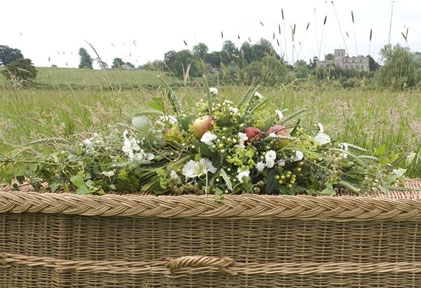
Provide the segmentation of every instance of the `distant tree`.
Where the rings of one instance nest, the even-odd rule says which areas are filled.
[[[283,61],[278,59],[274,56],[265,56],[261,61],[264,65],[263,64],[262,75],[262,82],[267,85],[272,86],[280,85],[280,84],[285,82],[288,71],[287,67],[286,66],[283,62]]]
[[[224,43],[221,51],[222,61],[225,65],[227,65],[235,60],[236,57],[238,57],[238,50],[235,45],[231,40],[226,40]]]
[[[116,57],[118,58],[114,58],[112,64],[111,68],[114,69],[122,69],[122,64],[123,66],[124,62],[121,58]]]
[[[33,65],[31,59],[26,59],[22,58],[17,60],[6,65],[5,69],[0,72],[6,77],[6,79],[11,81],[14,86],[26,86],[31,84],[32,80],[36,78],[37,72],[36,68]]]
[[[209,49],[208,48],[206,44],[200,42],[200,43],[193,47],[193,55],[197,57],[199,59],[205,59],[205,58],[207,54]]]
[[[240,50],[241,59],[246,63],[242,64],[248,64],[254,61],[255,59],[253,55],[253,48],[250,43],[246,42],[244,42],[241,47]]]
[[[93,69],[92,62],[93,64],[93,60],[92,58],[84,48],[80,48],[79,51],[80,61],[79,68],[88,69]]]
[[[0,45],[0,65],[4,65],[5,66],[14,61],[24,58],[20,50],[19,49],[11,48],[7,46],[3,45]]]
[[[262,79],[262,73],[264,64],[262,62],[258,61],[254,61],[244,68],[244,75],[245,81],[247,85],[250,85],[254,83],[260,83]]]
[[[184,77],[184,75],[188,73],[189,76],[192,77],[202,76],[201,70],[197,58],[192,54],[190,50],[183,50],[178,52],[172,51],[166,52],[164,58],[164,62],[168,70],[175,74],[176,76],[180,77]]]
[[[211,65],[211,67],[215,68],[219,68],[221,67],[220,63],[221,64],[222,57],[221,56],[221,52],[216,51],[211,53],[210,53],[206,55],[205,60],[206,63]]]
[[[304,60],[299,60],[294,64],[294,68],[295,76],[298,78],[306,78],[308,75],[310,71],[310,70],[307,64]]]
[[[271,43],[267,40],[262,38],[259,42],[253,45],[252,46],[252,57],[253,61],[261,61],[263,57],[269,56],[273,56],[278,59],[280,59],[279,55],[275,52]]]
[[[390,87],[394,89],[411,88],[415,87],[420,80],[419,75],[416,70],[417,66],[416,58],[414,54],[410,52],[409,48],[404,47],[397,45],[392,48],[390,45],[386,45],[381,51],[381,55],[384,65],[377,71],[376,75],[378,78],[378,83],[384,87]]]
[[[325,58],[327,60],[334,60],[334,55],[330,53],[326,55]]]
[[[163,61],[159,60],[153,60],[155,61],[150,61],[143,65],[139,66],[139,70],[140,69],[148,71],[165,71],[165,64]]]
[[[369,71],[375,71],[381,66],[369,55],[366,56],[369,58]]]

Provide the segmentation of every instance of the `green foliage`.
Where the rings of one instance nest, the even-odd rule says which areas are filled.
[[[20,50],[19,49],[11,48],[7,46],[3,45],[0,45],[0,65],[6,66],[7,65],[10,63],[20,59],[24,58]]]
[[[199,59],[205,59],[205,58],[207,54],[209,49],[208,48],[206,44],[200,42],[200,43],[194,46],[193,49],[193,55]]]
[[[4,76],[5,76],[7,80],[11,81],[14,86],[27,86],[31,84],[33,79],[35,79],[37,75],[37,70],[33,65],[31,60],[22,58],[13,62],[12,62],[7,65],[5,70],[1,71]]]
[[[384,66],[379,69],[377,75],[378,82],[381,87],[386,87],[394,89],[414,88],[420,80],[420,74],[417,70],[417,59],[414,54],[410,52],[409,48],[402,47],[397,45],[392,48],[390,45],[386,45],[380,52],[385,63]]]
[[[200,64],[197,58],[188,50],[183,50],[178,52],[172,51],[167,52],[164,57],[164,62],[168,70],[178,77],[183,77],[187,74],[190,77],[197,77],[202,75],[202,69],[200,68]]]
[[[124,62],[121,58],[114,58],[112,64],[111,68],[114,69],[122,69],[122,64],[123,66]]]
[[[80,48],[79,51],[80,61],[79,68],[86,69],[93,69],[92,63],[93,65],[93,60],[91,56],[88,53],[85,48]]]
[[[40,181],[46,181],[50,190],[74,191],[79,194],[102,194],[112,191],[124,192],[183,193],[212,193],[221,196],[221,192],[230,193],[294,194],[301,193],[331,195],[335,188],[344,188],[356,193],[367,193],[381,189],[385,190],[403,177],[407,169],[393,169],[398,156],[388,153],[386,146],[377,149],[375,155],[360,155],[367,151],[351,144],[333,142],[322,130],[304,129],[296,119],[304,111],[298,111],[285,117],[265,108],[269,101],[254,89],[249,89],[237,104],[218,96],[218,89],[212,88],[205,94],[205,99],[198,102],[192,114],[197,119],[193,125],[183,125],[179,97],[169,88],[167,94],[174,116],[166,114],[157,118],[148,119],[137,117],[132,121],[134,127],[128,127],[122,134],[119,128],[108,129],[106,133],[94,134],[80,142],[71,140],[50,154],[39,154],[30,162],[20,158],[19,154],[0,160],[3,170],[14,172],[0,176],[9,183],[14,179],[21,181],[28,179],[36,189],[40,189]],[[283,128],[284,134],[272,135],[273,130],[262,126],[257,127],[260,122],[291,125]],[[167,110],[163,99],[154,98],[150,107],[162,113]],[[259,137],[249,138],[245,126],[257,129]],[[195,135],[206,126],[208,137]]]

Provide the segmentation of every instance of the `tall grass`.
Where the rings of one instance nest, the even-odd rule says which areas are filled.
[[[307,88],[298,90],[293,87],[261,88],[260,93],[268,97],[269,108],[286,109],[291,112],[306,107],[307,113],[302,116],[302,124],[308,126],[322,122],[327,133],[341,142],[347,142],[365,147],[372,151],[384,144],[391,151],[401,154],[421,149],[421,90],[402,92],[334,89],[312,86],[310,82]],[[105,131],[114,126],[127,124],[135,113],[147,105],[152,97],[163,96],[163,89],[147,90],[137,89],[116,91],[110,90],[44,90],[40,89],[24,90],[0,89],[0,153],[9,153],[13,149],[41,139],[53,139],[59,141],[84,138],[95,132]],[[185,87],[175,89],[185,104],[192,107],[203,96],[203,88]],[[248,87],[226,86],[220,88],[220,97],[236,100]],[[44,142],[36,145],[24,146],[40,151],[48,152],[52,147]],[[421,163],[411,169],[411,177],[421,177]]]

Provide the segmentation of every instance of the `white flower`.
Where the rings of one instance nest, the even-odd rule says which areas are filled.
[[[187,178],[194,178],[201,175],[201,168],[199,163],[192,160],[190,160],[190,161],[186,163],[182,170],[182,174]]]
[[[127,136],[128,132],[126,129],[123,133],[124,141],[124,143],[122,147],[122,151],[128,156],[130,160],[133,160],[135,157],[134,152],[137,151],[141,151],[141,149],[139,145],[137,144],[140,142],[133,137],[128,138]]]
[[[281,167],[285,166],[286,162],[284,159],[280,159],[282,160],[277,161],[277,165]]]
[[[272,132],[273,133],[271,133],[267,136],[271,138],[275,138],[278,136],[276,134]]]
[[[130,160],[135,160],[140,162],[143,163],[148,163],[156,157],[153,154],[149,153],[145,153],[143,149],[141,149],[141,151],[133,155],[133,158]]]
[[[260,161],[260,163],[259,161],[256,165],[256,170],[257,168],[258,172],[262,172],[264,170],[265,166],[265,165],[264,163]]]
[[[187,178],[194,178],[202,175],[209,172],[214,174],[217,170],[209,159],[205,158],[201,158],[198,162],[191,160],[185,164],[185,165],[182,170],[182,174]]]
[[[238,108],[232,107],[230,107],[229,110],[231,113],[232,111],[234,115],[238,114]]]
[[[315,141],[321,145],[327,144],[331,141],[329,136],[327,134],[319,132],[315,137]]]
[[[218,93],[218,89],[214,87],[210,87],[212,88],[209,88],[210,93],[214,95],[217,95]]]
[[[276,153],[274,150],[269,150],[271,151],[267,151],[265,155],[266,165],[267,168],[271,168],[275,165]]]
[[[247,135],[244,133],[240,132],[238,133],[239,141],[240,145],[243,145],[245,141],[249,140],[248,139]]]
[[[279,118],[279,120],[282,120],[284,118],[283,113],[283,112],[279,110],[275,110],[275,111],[277,114]]]
[[[82,141],[81,145],[83,150],[86,151],[84,152],[89,154],[93,153],[95,150],[95,145],[100,145],[104,144],[104,143],[101,137],[96,133],[94,133],[93,136]]]
[[[174,170],[172,170],[169,175],[170,179],[171,179],[175,182],[179,184],[181,183],[181,179],[180,178]]]
[[[292,155],[291,160],[295,162],[301,161],[304,157],[304,156],[303,152],[299,151],[295,151],[295,156],[293,156]]]
[[[82,144],[88,147],[91,147],[93,144],[92,140],[90,139],[92,138],[89,138],[84,140],[83,139]]]
[[[202,136],[200,141],[208,145],[212,145],[214,144],[213,141],[217,139],[217,136],[216,135],[211,133],[212,132],[206,131],[208,132],[205,132]]]
[[[273,168],[275,164],[275,161],[273,160],[266,160],[266,167],[269,168]]]
[[[199,162],[201,167],[201,171],[206,174],[206,173],[211,172],[213,174],[215,173],[217,169],[215,168],[210,160],[206,158],[201,158]]]
[[[274,150],[270,150],[266,152],[265,156],[265,160],[268,161],[274,161],[276,158],[276,152]]]
[[[243,183],[243,178],[245,177],[249,177],[250,173],[250,171],[248,170],[243,171],[239,172],[237,176],[236,177],[240,183]]]
[[[319,133],[314,137],[315,141],[321,145],[327,144],[331,141],[329,136],[328,135],[324,133],[323,125],[320,123],[318,123],[319,129]]]
[[[142,163],[148,163],[156,157],[153,154],[149,153],[145,153],[143,149],[142,150],[138,144],[140,142],[133,137],[128,138],[127,136],[128,132],[126,129],[123,134],[124,139],[124,143],[122,147],[122,151],[126,154],[131,161],[138,161]]]
[[[236,153],[240,153],[244,151],[245,147],[245,145],[243,144],[237,144],[233,146],[235,147],[234,148],[236,152]]]
[[[229,100],[225,100],[224,99],[223,104],[233,104],[233,101]]]
[[[263,97],[260,93],[256,91],[254,95],[255,96],[261,99]]]

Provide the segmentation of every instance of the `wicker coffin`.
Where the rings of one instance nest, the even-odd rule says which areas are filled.
[[[414,191],[396,192],[371,198],[355,197],[261,196],[252,195],[228,196],[222,201],[196,196],[79,196],[71,194],[60,194],[0,191],[0,287],[87,287],[319,287],[421,287],[421,204],[420,195],[421,182],[412,181],[407,183]]]

